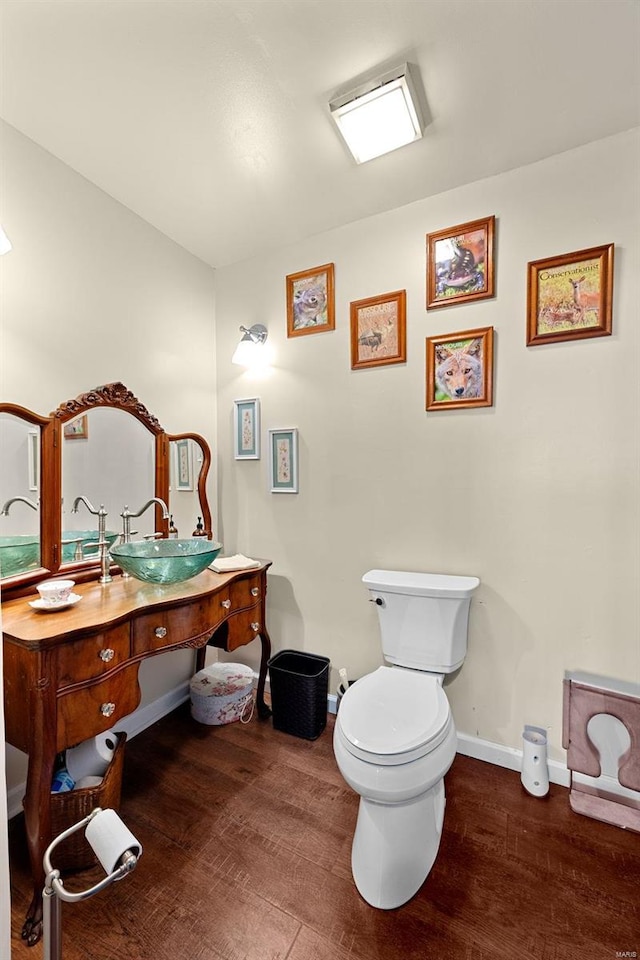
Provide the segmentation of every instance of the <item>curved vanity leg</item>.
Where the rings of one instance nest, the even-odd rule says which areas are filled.
[[[34,737],[30,747],[26,791],[23,803],[27,841],[33,882],[33,895],[21,933],[22,938],[31,947],[40,941],[42,934],[42,894],[44,883],[43,855],[51,839],[50,790],[56,754],[55,747],[55,709],[55,691],[48,681],[42,681],[31,693],[32,730],[41,731],[41,735]]]
[[[256,705],[259,719],[266,720],[271,716],[272,712],[268,705],[264,702],[264,692],[266,680],[267,666],[271,650],[271,642],[267,630],[263,627],[260,636],[262,650],[259,674],[256,695]]]

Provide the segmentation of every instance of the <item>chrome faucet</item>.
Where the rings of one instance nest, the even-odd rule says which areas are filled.
[[[101,575],[99,579],[99,583],[106,584],[111,582],[110,567],[109,544],[106,538],[106,522],[107,512],[102,503],[97,511],[85,496],[81,495],[75,498],[71,513],[77,513],[79,504],[83,503],[91,514],[98,517],[98,536],[97,545],[99,548],[99,553],[101,568]]]
[[[38,510],[38,504],[26,497],[22,496],[15,496],[6,501],[1,510],[0,515],[9,516],[9,509],[14,502],[23,502],[36,511]]]
[[[121,514],[123,521],[122,543],[127,543],[131,541],[131,529],[130,524],[131,518],[138,518],[154,503],[158,505],[162,508],[162,518],[167,521],[170,517],[167,505],[160,497],[154,497],[149,500],[136,512],[131,512],[126,504]]]

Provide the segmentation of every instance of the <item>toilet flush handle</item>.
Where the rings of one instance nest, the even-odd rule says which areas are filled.
[[[385,602],[382,597],[378,597],[374,598],[369,598],[370,603],[371,602],[375,602],[378,606],[385,606]]]

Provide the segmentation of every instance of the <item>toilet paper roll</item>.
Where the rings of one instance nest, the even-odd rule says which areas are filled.
[[[99,776],[87,776],[82,778],[75,783],[75,789],[84,789],[97,786],[102,783],[103,778]]]
[[[138,859],[142,854],[142,846],[126,826],[115,811],[111,809],[104,809],[93,817],[88,824],[85,831],[85,836],[106,873],[110,874],[120,866],[121,859],[126,851],[131,851]]]
[[[106,772],[115,750],[117,743],[117,735],[112,731],[107,731],[66,751],[66,767],[73,779],[77,782],[87,776],[97,776],[102,777]]]

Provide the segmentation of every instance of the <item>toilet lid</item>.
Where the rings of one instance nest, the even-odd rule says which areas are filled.
[[[449,703],[436,675],[383,666],[351,686],[342,699],[338,716],[338,722],[347,741],[361,753],[378,755],[384,764],[384,758],[397,757],[396,762],[402,762],[401,754],[427,753],[429,749],[417,750],[422,747],[437,746],[450,718]]]

